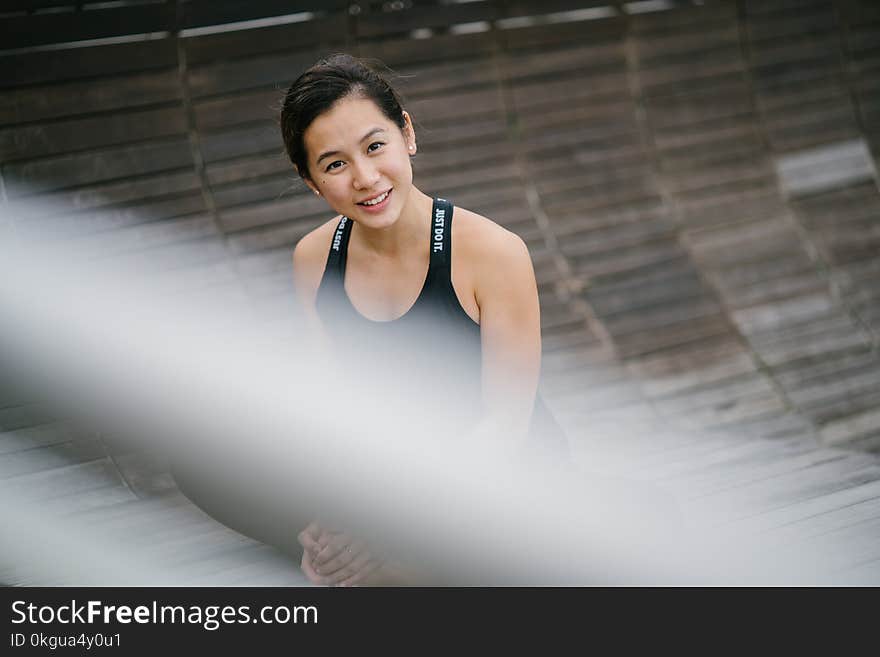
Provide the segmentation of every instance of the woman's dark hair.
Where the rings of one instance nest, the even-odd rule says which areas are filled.
[[[347,54],[336,54],[320,61],[311,67],[292,83],[285,96],[280,115],[281,132],[287,154],[302,178],[309,178],[308,161],[303,139],[306,130],[316,118],[329,109],[341,99],[351,96],[357,96],[372,100],[389,120],[402,129],[405,123],[399,95],[383,77],[360,60]]]

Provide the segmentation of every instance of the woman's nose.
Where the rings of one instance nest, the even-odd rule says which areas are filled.
[[[379,176],[377,168],[368,160],[361,160],[354,163],[354,173],[353,184],[356,189],[370,189],[378,182]]]

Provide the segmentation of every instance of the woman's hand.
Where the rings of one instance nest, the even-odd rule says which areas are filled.
[[[312,583],[331,586],[348,586],[369,584],[382,566],[382,562],[373,556],[364,542],[344,532],[328,530],[313,521],[297,537],[304,550],[301,566],[303,571]]]

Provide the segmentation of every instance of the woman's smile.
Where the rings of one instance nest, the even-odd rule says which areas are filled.
[[[356,203],[367,212],[372,213],[380,213],[387,207],[390,202],[392,192],[391,188],[364,201]]]

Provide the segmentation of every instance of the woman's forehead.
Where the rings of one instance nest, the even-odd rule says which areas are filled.
[[[310,152],[317,152],[312,148],[320,148],[324,146],[342,146],[359,143],[362,138],[375,127],[381,127],[388,131],[393,125],[376,104],[372,100],[356,97],[349,97],[336,102],[330,109],[318,116],[306,130],[304,140]]]

